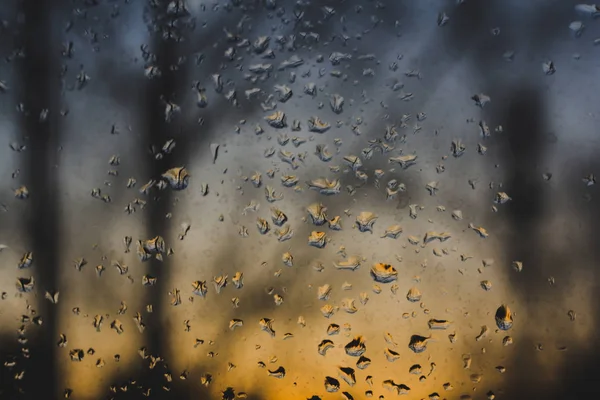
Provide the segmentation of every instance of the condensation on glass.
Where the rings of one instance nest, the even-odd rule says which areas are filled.
[[[446,1],[168,0],[60,1],[46,2],[12,1],[0,11],[0,175],[0,312],[1,398],[127,399],[131,398],[282,399],[374,398],[449,399],[578,399],[600,394],[596,383],[598,348],[596,291],[599,284],[597,230],[600,212],[595,174],[600,173],[597,104],[600,7],[561,1]]]

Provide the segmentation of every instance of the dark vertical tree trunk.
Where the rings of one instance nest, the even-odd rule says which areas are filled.
[[[165,117],[166,101],[177,103],[185,86],[186,72],[185,64],[179,65],[178,61],[183,46],[178,40],[182,26],[175,28],[173,23],[180,18],[180,14],[167,14],[168,1],[159,0],[152,2],[151,17],[152,36],[150,50],[156,59],[153,65],[160,70],[160,76],[148,81],[143,100],[144,108],[141,125],[143,130],[144,144],[145,149],[155,148],[158,152],[167,140],[176,138],[176,146],[173,154],[163,154],[158,160],[155,154],[146,154],[147,173],[151,179],[159,179],[166,169],[186,165],[188,151],[184,138],[178,135],[180,116],[175,114],[170,122]],[[148,289],[147,304],[153,305],[153,314],[149,317],[147,327],[147,339],[149,353],[166,359],[168,350],[166,332],[173,328],[165,326],[166,312],[165,307],[168,303],[169,257],[165,256],[163,261],[151,259],[148,271],[158,278],[155,286]],[[167,242],[167,248],[173,246],[168,241],[169,233],[171,229],[167,215],[171,211],[172,189],[159,190],[154,188],[151,192],[148,204],[144,211],[146,216],[147,239],[159,235],[164,237]],[[167,385],[164,375],[168,359],[145,377],[143,385],[151,387],[153,395],[162,398],[165,393],[162,386]],[[174,387],[168,396],[179,397],[181,393]]]
[[[44,299],[44,292],[58,290],[58,263],[60,227],[59,222],[58,181],[57,158],[60,136],[59,126],[61,85],[60,80],[60,55],[52,49],[58,49],[52,16],[53,11],[59,7],[59,2],[25,0],[21,2],[24,21],[20,28],[19,38],[25,57],[17,60],[16,69],[20,86],[20,101],[24,107],[20,122],[21,132],[28,145],[24,160],[25,184],[31,193],[26,205],[28,211],[26,219],[30,249],[33,253],[33,274],[36,281],[35,292],[38,303],[33,302],[36,312],[43,320],[43,326],[28,325],[26,335],[30,340],[30,358],[26,361],[27,365],[23,388],[28,399],[49,399],[58,397],[56,358],[57,307]]]

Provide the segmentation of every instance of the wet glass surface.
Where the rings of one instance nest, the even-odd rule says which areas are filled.
[[[600,219],[596,176],[599,172],[600,7],[570,1],[386,0],[235,0],[210,2],[197,0],[62,0],[43,2],[7,0],[0,10],[0,343],[1,399],[168,399],[390,399],[580,399],[598,396],[598,289],[600,252],[595,230]]]

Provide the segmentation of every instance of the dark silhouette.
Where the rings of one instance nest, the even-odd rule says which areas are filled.
[[[57,158],[60,144],[60,62],[55,32],[51,18],[54,11],[60,10],[61,2],[38,2],[24,1],[20,4],[24,22],[19,27],[17,42],[23,50],[24,58],[16,60],[15,68],[20,86],[19,95],[24,107],[21,113],[21,131],[28,147],[24,160],[25,180],[31,196],[28,200],[26,218],[30,241],[29,245],[33,254],[33,275],[36,281],[34,290],[39,300],[35,313],[43,318],[43,326],[27,323],[25,335],[29,338],[30,359],[20,360],[26,372],[22,385],[26,398],[52,398],[57,395],[56,341],[57,317],[55,305],[43,299],[45,291],[53,292],[58,290],[58,264],[60,228],[59,223],[60,206],[58,202]],[[31,271],[23,270],[25,276]]]
[[[582,177],[592,172],[600,171],[600,163],[595,156],[592,160],[584,160],[571,171],[566,184],[568,193],[572,195],[572,209],[577,211],[579,220],[587,219],[588,223],[582,225],[582,233],[588,239],[582,243],[581,253],[576,258],[580,263],[580,268],[589,270],[585,272],[593,277],[592,286],[594,294],[600,289],[600,275],[596,267],[600,261],[600,248],[597,243],[597,227],[600,220],[600,205],[598,201],[599,191],[597,185],[589,187],[582,182]],[[600,367],[597,361],[600,354],[600,334],[595,328],[589,338],[582,344],[582,348],[570,349],[570,353],[561,369],[557,374],[562,384],[555,395],[557,399],[573,400],[598,397],[600,393],[600,389],[597,378],[600,373]],[[592,306],[590,307],[592,323],[597,325],[600,320],[600,308],[593,298],[585,299],[592,302]],[[561,265],[564,275],[568,275],[568,271],[563,271],[565,266]],[[569,259],[574,254],[567,254],[565,258]],[[573,323],[578,323],[576,319]]]
[[[559,251],[545,244],[540,235],[549,233],[540,231],[540,226],[551,217],[548,207],[556,188],[552,188],[554,181],[546,182],[542,175],[553,172],[545,170],[543,157],[557,145],[557,139],[549,125],[543,80],[552,80],[543,74],[540,59],[539,64],[533,63],[535,77],[507,84],[506,79],[493,72],[494,63],[490,62],[491,57],[482,57],[478,63],[480,74],[485,80],[484,88],[497,100],[490,109],[492,122],[503,125],[505,131],[492,141],[502,149],[502,165],[506,168],[503,188],[513,199],[500,210],[507,216],[508,229],[502,236],[507,261],[523,261],[523,271],[519,273],[506,266],[511,286],[516,292],[519,305],[546,322],[539,328],[539,338],[546,332],[551,332],[568,321],[567,310],[550,304],[558,301],[573,282],[568,265],[572,265],[577,253],[582,252],[581,261],[591,265],[599,254],[588,249],[598,248],[594,241],[578,243],[569,252]],[[550,388],[545,385],[545,377],[532,372],[540,367],[540,361],[532,355],[537,351],[557,352],[556,347],[561,343],[545,343],[540,339],[536,342],[537,331],[516,342],[514,350],[513,370],[503,385],[502,397],[511,398],[543,397],[570,400],[600,393],[600,389],[593,382],[598,370],[594,365],[599,349],[593,347],[586,356],[572,353],[578,351],[565,341],[570,350],[565,355],[563,368],[565,372],[557,374],[560,384]],[[545,53],[560,37],[560,26],[568,26],[572,13],[574,2],[553,2],[530,16],[530,22],[507,42],[513,46],[520,41],[528,51],[517,53],[514,65],[531,65],[531,59],[537,56],[548,57]],[[561,192],[572,198],[577,219],[593,225],[599,216],[597,207],[583,206],[581,193],[585,186],[581,181],[584,171],[569,172],[582,175],[568,178],[568,182],[560,182]],[[557,282],[555,286],[546,281],[551,277]],[[565,236],[568,232],[554,232],[558,236]],[[574,183],[581,183],[580,187],[570,187]],[[557,212],[572,212],[564,209]],[[541,311],[546,317],[540,318]],[[584,230],[590,229],[584,224]]]
[[[550,189],[554,179],[547,175],[548,183],[542,178],[543,173],[552,172],[541,169],[542,157],[555,142],[556,138],[548,132],[542,96],[539,91],[529,88],[514,91],[513,98],[506,110],[506,127],[509,145],[505,157],[505,164],[510,167],[505,184],[514,200],[507,207],[510,229],[503,240],[507,246],[506,251],[511,260],[523,260],[524,270],[519,273],[510,270],[510,281],[520,297],[519,303],[533,310],[541,310],[547,314],[544,325],[539,327],[540,333],[556,329],[568,320],[567,309],[549,305],[564,295],[570,286],[582,282],[574,282],[571,267],[581,262],[580,271],[592,268],[587,274],[592,274],[596,288],[600,285],[597,272],[592,267],[600,260],[595,231],[596,222],[600,220],[600,207],[593,200],[598,193],[596,187],[586,187],[582,178],[590,172],[598,170],[598,164],[580,160],[560,183],[560,192],[570,197],[568,212],[572,212],[577,221],[587,221],[580,226],[583,236],[590,239],[575,244],[566,251],[559,251],[547,246],[540,238],[540,226],[544,220],[551,217],[544,208],[555,189]],[[531,355],[535,350],[556,352],[554,343],[535,342],[535,331],[533,337],[517,344],[515,364],[516,369],[505,386],[504,395],[510,398],[546,397],[569,400],[598,395],[600,390],[595,378],[599,371],[596,361],[600,350],[596,344],[584,351],[568,341],[563,342],[569,350],[557,375],[561,383],[555,388],[549,389],[542,384],[544,378],[531,372],[539,367],[536,360]],[[600,308],[592,305],[593,314],[587,317],[596,321],[600,320]],[[580,343],[584,347],[598,341],[598,334],[594,332],[588,342]],[[560,240],[569,241],[569,231],[559,232]],[[545,283],[547,277],[554,277],[556,286]],[[583,169],[586,164],[591,164],[591,168]]]
[[[507,268],[511,284],[516,290],[520,299],[518,305],[534,307],[539,298],[539,288],[545,286],[542,281],[544,265],[541,261],[538,238],[539,225],[543,217],[544,191],[542,174],[538,167],[545,150],[544,134],[545,112],[542,94],[534,88],[526,86],[520,89],[515,89],[511,92],[501,119],[505,125],[505,150],[503,157],[506,170],[506,179],[503,187],[510,195],[513,200],[506,204],[504,211],[508,219],[508,230],[503,238],[509,262],[516,261],[523,261],[524,268],[522,272],[518,273]],[[533,383],[537,377],[525,371],[532,367],[531,354],[535,345],[527,339],[516,343],[514,365],[519,371],[513,371],[510,377],[511,384],[505,386],[511,396],[525,399],[528,395],[535,395],[538,384]]]
[[[520,288],[526,296],[530,292],[526,288],[533,283],[530,277],[535,276],[538,280],[540,264],[534,259],[537,252],[531,251],[535,246],[537,238],[535,234],[543,216],[544,191],[542,173],[538,167],[542,157],[546,150],[545,131],[545,108],[541,93],[534,88],[523,86],[512,91],[503,119],[505,123],[507,146],[505,157],[506,179],[504,183],[514,201],[508,203],[506,209],[511,226],[510,237],[506,239],[512,260],[522,260],[527,266],[522,273],[514,277],[513,284]]]
[[[174,132],[177,128],[178,113],[167,115],[165,110],[169,104],[179,104],[186,81],[188,61],[180,62],[180,58],[183,54],[181,41],[186,33],[182,27],[188,14],[186,8],[180,8],[176,1],[176,9],[168,9],[170,1],[155,1],[150,3],[149,16],[149,25],[152,35],[150,63],[160,71],[160,76],[146,82],[147,89],[142,92],[143,109],[140,123],[144,133],[144,150],[156,149],[145,155],[147,168],[146,172],[152,180],[160,180],[163,173],[171,167],[185,166],[190,149],[184,138],[177,136]],[[148,289],[148,297],[147,304],[152,304],[153,312],[147,319],[146,339],[148,354],[165,359],[142,377],[141,384],[146,388],[151,388],[153,395],[159,398],[188,398],[190,393],[183,392],[181,386],[174,384],[170,392],[166,392],[162,386],[171,386],[165,379],[164,374],[168,368],[168,353],[165,333],[168,328],[164,322],[169,289],[166,285],[169,278],[169,258],[166,254],[163,261],[150,259],[149,273],[158,278],[155,286]],[[152,188],[150,192],[147,206],[144,211],[146,217],[147,239],[160,235],[165,238],[169,238],[170,228],[167,213],[171,212],[172,189],[159,190]],[[179,139],[173,155],[165,154],[157,159],[156,155],[166,141],[175,137]]]

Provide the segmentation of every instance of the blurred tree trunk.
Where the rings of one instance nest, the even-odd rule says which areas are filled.
[[[56,343],[57,339],[57,309],[55,305],[44,299],[44,293],[58,290],[58,269],[60,238],[58,192],[57,154],[59,150],[60,134],[61,93],[59,40],[57,36],[56,21],[51,20],[61,11],[61,1],[43,1],[23,0],[21,4],[22,17],[17,40],[23,51],[24,58],[17,58],[15,67],[19,89],[19,99],[22,103],[20,125],[21,133],[27,144],[23,169],[25,173],[25,183],[31,195],[27,202],[26,222],[29,240],[28,246],[33,253],[33,275],[35,279],[34,291],[38,302],[31,302],[36,315],[42,318],[43,323],[40,327],[30,323],[25,325],[25,335],[29,340],[30,352],[23,383],[27,399],[58,398],[58,387]],[[24,270],[22,276],[26,276],[29,271]]]

